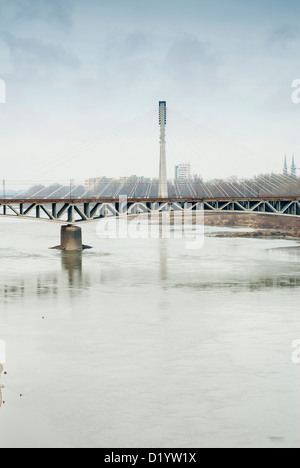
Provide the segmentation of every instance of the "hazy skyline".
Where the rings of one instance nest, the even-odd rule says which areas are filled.
[[[143,2],[139,1],[21,0],[4,1],[0,0],[0,79],[6,80],[7,102],[0,105],[1,167],[0,178],[21,179],[40,176],[40,168],[47,164],[44,178],[83,177],[139,174],[147,176],[157,176],[159,156],[154,141],[152,149],[142,140],[126,150],[127,140],[123,139],[87,151],[72,164],[60,167],[58,162],[52,170],[50,162],[62,153],[157,107],[159,99],[167,100],[168,106],[215,133],[257,154],[257,172],[282,169],[284,152],[300,161],[300,147],[298,133],[300,106],[291,102],[292,82],[300,76],[298,64],[300,29],[297,21],[300,11],[300,2],[260,1],[247,2],[235,1],[161,1]],[[182,151],[182,160],[190,160],[196,171],[212,177],[218,164],[222,175],[228,176],[234,173],[235,163],[225,165],[223,159],[230,159],[230,145],[222,147],[222,139],[218,143],[219,150],[211,156],[202,140],[193,140],[199,147],[199,157]],[[172,140],[167,150],[170,177],[179,156],[172,154]],[[154,112],[151,138],[155,138],[156,117]]]

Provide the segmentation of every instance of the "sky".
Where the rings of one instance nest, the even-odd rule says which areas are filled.
[[[115,177],[132,175],[157,176],[159,155],[158,100],[166,100],[168,105],[167,140],[168,172],[171,178],[175,163],[190,161],[193,170],[206,178],[259,173],[282,170],[284,154],[290,159],[293,152],[300,166],[300,144],[299,139],[300,105],[292,102],[292,82],[300,77],[300,1],[258,0],[249,1],[233,0],[87,0],[0,0],[0,179],[15,180],[50,180],[104,176]],[[6,102],[1,104],[2,84],[6,85]]]

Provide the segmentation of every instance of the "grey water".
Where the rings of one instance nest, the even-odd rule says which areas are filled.
[[[6,374],[1,377],[4,404],[0,409],[0,447],[187,447],[300,447],[300,366],[292,363],[292,342],[300,337],[299,305],[300,301],[300,249],[297,241],[209,237],[210,233],[225,230],[220,228],[207,227],[203,249],[187,250],[183,239],[110,239],[97,237],[95,224],[83,225],[84,243],[95,248],[81,253],[65,253],[47,248],[59,244],[59,226],[48,223],[0,219],[0,339],[6,342]]]

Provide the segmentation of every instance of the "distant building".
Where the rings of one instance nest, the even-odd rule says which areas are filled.
[[[100,185],[103,178],[90,178],[85,180],[85,190],[88,191],[96,191],[97,189]]]
[[[129,176],[123,176],[119,178],[121,179],[119,179],[121,183],[128,182],[128,183],[131,182],[137,181],[138,177],[136,175],[133,175]]]
[[[187,180],[191,179],[191,167],[190,163],[182,163],[180,164],[175,166],[175,179],[180,181],[181,180]]]

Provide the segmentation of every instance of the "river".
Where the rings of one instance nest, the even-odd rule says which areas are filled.
[[[187,250],[183,239],[100,239],[96,233],[96,224],[83,225],[84,243],[94,247],[82,253],[65,253],[47,248],[58,244],[59,226],[50,223],[0,219],[0,339],[6,343],[6,362],[1,379],[4,404],[0,409],[0,447],[171,447],[300,447],[300,366],[292,363],[292,342],[300,337],[299,305],[300,301],[300,249],[297,241],[208,237],[211,232],[224,232],[223,228],[207,227],[203,249]]]

